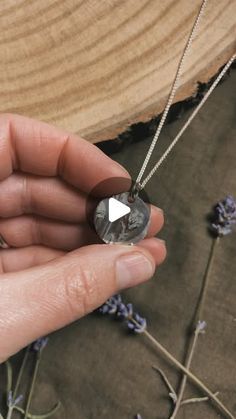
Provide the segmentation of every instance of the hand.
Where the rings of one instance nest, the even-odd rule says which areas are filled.
[[[11,248],[0,250],[0,363],[34,340],[64,326],[97,308],[108,298],[122,289],[133,286],[148,279],[153,275],[156,266],[164,260],[166,252],[164,243],[152,237],[161,229],[163,222],[162,210],[152,207],[149,237],[136,246],[95,244],[98,240],[86,221],[86,196],[99,182],[112,177],[120,177],[129,178],[128,173],[119,165],[106,156],[96,147],[75,135],[69,134],[47,124],[17,115],[1,114],[0,122],[0,234]],[[114,194],[119,191],[109,191]]]

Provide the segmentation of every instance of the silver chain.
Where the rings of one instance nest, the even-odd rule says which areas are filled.
[[[140,184],[142,178],[145,170],[153,152],[155,146],[160,135],[162,128],[164,124],[178,87],[181,74],[184,62],[192,44],[195,35],[199,26],[200,20],[206,6],[208,0],[203,0],[200,9],[196,18],[190,34],[178,66],[169,96],[163,113],[157,129],[149,149],[142,166],[140,171],[137,177],[136,184]],[[153,169],[148,176],[141,185],[142,188],[147,182],[147,178],[150,179],[150,174],[154,174]]]
[[[236,58],[236,54],[234,54],[229,60],[223,68],[216,79],[207,92],[204,97],[195,109],[187,120],[170,145],[158,161],[145,179],[142,183],[141,185],[141,189],[144,188],[144,187],[157,170],[176,144],[185,131],[197,114],[211,94],[218,84]]]

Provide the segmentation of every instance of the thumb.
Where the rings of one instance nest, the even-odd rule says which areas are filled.
[[[148,279],[153,275],[155,268],[155,262],[150,252],[146,249],[140,246],[110,245],[91,245],[69,253],[43,265],[15,273],[8,273],[1,276],[0,285],[0,334],[1,338],[0,347],[0,360],[5,359],[39,337],[47,334],[71,322],[92,311],[100,305],[108,298],[120,290],[140,283]],[[163,248],[160,252],[164,253]],[[160,242],[159,246],[163,246]]]

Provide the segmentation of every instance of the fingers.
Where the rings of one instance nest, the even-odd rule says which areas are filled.
[[[149,251],[153,258],[157,266],[158,266],[163,263],[166,257],[166,250],[165,241],[162,240],[157,238],[148,238],[139,242],[138,245],[145,249]]]
[[[85,194],[81,192],[57,178],[41,177],[16,173],[3,180],[0,184],[0,216],[5,218],[14,217],[24,214],[34,214],[41,215],[48,218],[58,219],[63,221],[75,223],[80,222],[86,222],[88,213],[97,206],[97,200],[93,200]],[[151,206],[151,224],[149,230],[149,236],[153,236],[162,228],[164,220],[163,211],[155,206]]]
[[[70,250],[86,245],[101,242],[94,230],[90,227],[88,223],[80,224],[73,224],[60,221],[54,220],[39,216],[26,215],[4,219],[0,219],[0,231],[3,238],[10,247],[23,247],[35,244],[40,244],[57,249]],[[162,227],[164,220],[162,211],[155,207],[151,207],[151,221],[148,233],[148,237],[151,237],[157,233]]]
[[[51,248],[39,245],[34,245],[21,248],[12,248],[0,251],[0,273],[4,273],[17,271],[30,268],[47,262],[61,256],[65,254],[64,251]],[[140,242],[138,245],[149,251],[155,261],[156,265],[160,265],[164,260],[166,256],[166,250],[165,246],[161,241],[161,246],[159,246],[160,239],[151,238],[153,239],[146,239]]]
[[[3,360],[40,336],[45,335],[71,322],[92,311],[104,302],[107,298],[121,290],[144,282],[152,276],[155,270],[155,262],[151,254],[141,246],[103,245],[93,245],[77,250],[38,267],[32,268],[15,273],[3,274],[0,283],[0,335],[5,338],[0,340],[0,355]],[[163,251],[163,244],[159,243],[157,246]]]
[[[86,222],[86,213],[88,202],[86,201],[87,195],[79,191],[57,178],[42,177],[22,174],[13,174],[0,183],[0,217],[13,217],[25,214],[36,214],[51,218],[63,220],[69,222]]]
[[[1,167],[0,168],[0,180],[3,180],[16,170],[43,176],[60,176],[69,183],[85,192],[91,191],[97,184],[108,178],[117,177],[122,177],[129,178],[128,173],[119,165],[113,161],[95,146],[76,135],[68,133],[45,123],[18,115],[10,114],[0,114],[0,139],[1,143],[0,154]],[[112,192],[120,192],[114,190]]]
[[[98,238],[95,232],[90,228],[88,224],[81,225],[77,224],[70,224],[37,216],[21,216],[12,218],[0,220],[0,230],[3,238],[10,247],[23,247],[35,244],[40,244],[57,249],[72,250],[84,245],[98,242]]]
[[[46,246],[26,246],[28,247],[18,249],[12,248],[0,251],[0,273],[4,273],[17,271],[30,268],[47,262],[64,255],[63,251],[45,247]],[[1,282],[1,276],[0,279]]]
[[[152,237],[158,233],[162,228],[164,224],[164,215],[163,210],[155,206],[151,205],[150,222],[150,223],[147,236],[150,237]]]

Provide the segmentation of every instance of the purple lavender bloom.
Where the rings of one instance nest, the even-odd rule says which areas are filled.
[[[17,405],[22,401],[23,397],[23,395],[20,395],[14,399],[13,398],[13,394],[11,390],[8,394],[7,401],[8,408],[9,407],[11,408]]]
[[[121,302],[118,306],[117,312],[116,313],[117,317],[121,319],[121,320],[128,319],[133,315],[133,305],[130,303],[126,304],[122,303]]]
[[[213,222],[212,227],[212,228],[215,234],[220,237],[220,236],[224,236],[229,234],[233,231],[232,230],[231,224],[227,224],[223,226],[219,224],[214,224]]]
[[[118,307],[122,302],[121,295],[119,294],[117,294],[107,300],[102,306],[98,308],[98,311],[102,314],[115,314],[117,311]]]
[[[135,333],[143,333],[146,329],[147,328],[147,324],[146,319],[141,317],[138,313],[134,313],[133,316],[134,321],[135,319],[135,323],[132,319],[128,320],[128,321],[127,325],[129,330],[133,331]]]
[[[213,214],[211,226],[212,231],[218,236],[224,236],[231,233],[232,231],[232,227],[236,222],[236,202],[232,196],[228,196],[223,200],[218,202],[213,209]]]
[[[206,321],[201,321],[200,319],[197,323],[195,331],[196,334],[196,332],[201,333],[205,333],[205,328],[206,330],[207,325]]]
[[[32,348],[35,352],[39,352],[43,350],[47,344],[49,339],[47,338],[49,337],[43,337],[38,339],[32,344]]]
[[[142,318],[138,313],[133,313],[133,306],[131,303],[125,304],[122,300],[121,294],[117,294],[106,301],[98,310],[101,314],[109,314],[114,315],[121,320],[126,322],[128,329],[136,333],[142,333],[146,329],[147,325],[146,319]],[[133,318],[135,321],[134,323]]]

